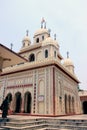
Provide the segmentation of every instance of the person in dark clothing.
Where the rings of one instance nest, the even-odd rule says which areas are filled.
[[[7,118],[7,117],[9,106],[8,96],[7,96],[2,103],[0,107],[0,108],[2,111],[2,118]]]

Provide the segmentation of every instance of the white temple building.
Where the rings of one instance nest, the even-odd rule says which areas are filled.
[[[10,109],[12,113],[27,114],[35,115],[52,116],[66,115],[73,114],[80,114],[81,112],[80,99],[78,93],[78,87],[79,81],[74,72],[74,65],[72,61],[69,57],[69,54],[67,54],[67,58],[63,60],[62,54],[61,56],[59,45],[57,41],[56,40],[56,35],[54,36],[54,40],[50,35],[50,30],[47,29],[45,21],[41,21],[41,28],[37,30],[34,34],[33,39],[33,43],[31,43],[30,36],[29,38],[28,31],[22,42],[22,46],[18,54],[26,59],[27,60],[24,64],[23,62],[19,64],[4,68],[1,74],[0,79],[0,89],[2,95],[2,99],[7,96],[7,95],[12,97],[12,101],[10,105]]]

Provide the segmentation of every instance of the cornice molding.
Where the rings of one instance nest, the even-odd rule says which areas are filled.
[[[55,66],[65,73],[66,74],[73,79],[78,83],[80,83],[80,82],[75,75],[71,73],[59,62],[58,61],[57,59],[53,58],[47,58],[44,60],[32,62],[28,62],[24,64],[20,65],[17,65],[13,67],[9,67],[5,69],[3,69],[3,73],[2,71],[1,76],[8,75],[9,74],[21,72],[29,70],[41,68],[54,65]]]

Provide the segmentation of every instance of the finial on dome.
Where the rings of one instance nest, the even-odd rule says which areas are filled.
[[[51,29],[48,29],[49,36],[50,38]]]
[[[26,36],[28,36],[29,30],[26,30]]]
[[[11,51],[13,47],[13,43],[9,44],[11,45]]]
[[[46,30],[46,23],[45,21],[44,27]]]
[[[67,58],[69,58],[69,52],[67,50]]]
[[[56,40],[56,34],[54,34],[54,40]]]
[[[42,17],[41,24],[41,28],[43,28],[43,23],[45,23],[44,17],[43,19]]]

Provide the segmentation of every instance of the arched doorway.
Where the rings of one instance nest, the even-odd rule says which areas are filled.
[[[86,114],[87,114],[87,101],[84,101],[83,104],[83,113]]]
[[[31,93],[30,92],[26,92],[24,96],[24,112],[27,113],[31,113]]]
[[[67,95],[65,93],[65,114],[67,114]]]
[[[69,113],[71,113],[71,96],[69,94]]]
[[[21,111],[21,106],[22,100],[20,91],[19,93],[18,91],[15,95],[15,112],[18,113]]]

